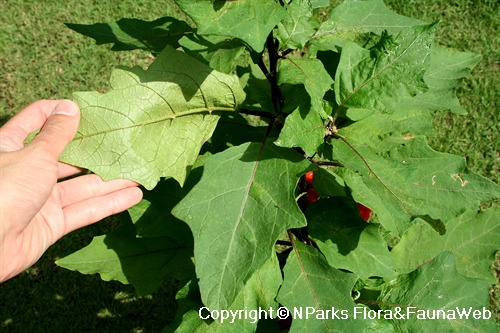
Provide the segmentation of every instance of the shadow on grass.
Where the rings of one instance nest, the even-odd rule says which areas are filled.
[[[105,225],[113,222],[108,220],[74,232],[61,240],[49,249],[36,265],[20,275],[0,285],[0,332],[158,332],[172,320],[176,312],[175,292],[177,288],[173,280],[164,282],[160,290],[148,296],[137,296],[132,286],[113,281],[109,282],[102,281],[98,275],[85,275],[58,267],[54,264],[55,260],[65,256],[87,245],[95,235],[102,234],[111,228]]]

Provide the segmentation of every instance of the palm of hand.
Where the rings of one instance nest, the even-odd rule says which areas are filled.
[[[64,235],[76,229],[100,220],[105,217],[122,211],[137,203],[143,197],[135,182],[124,180],[103,181],[98,176],[89,174],[80,176],[57,183],[58,179],[67,177],[82,172],[79,168],[58,162],[59,156],[66,145],[70,142],[77,130],[79,119],[78,112],[70,117],[64,112],[77,106],[69,101],[39,101],[27,107],[0,129],[0,282],[13,276],[36,262],[47,248]],[[40,134],[25,148],[23,142],[28,134],[43,126]],[[59,108],[63,113],[53,112]]]

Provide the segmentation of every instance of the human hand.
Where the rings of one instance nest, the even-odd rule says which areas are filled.
[[[116,180],[105,182],[97,175],[87,174],[57,183],[57,180],[79,173],[82,169],[59,162],[59,157],[67,144],[73,139],[79,125],[80,113],[76,104],[68,100],[42,100],[29,105],[0,128],[0,283],[21,272],[36,262],[50,245],[71,231],[98,221],[108,216],[125,210],[139,202],[143,195],[135,182],[124,180]],[[41,128],[40,132],[26,147],[23,142],[30,133]]]

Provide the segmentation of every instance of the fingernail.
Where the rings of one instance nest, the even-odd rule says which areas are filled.
[[[78,109],[77,105],[73,102],[69,100],[64,100],[57,104],[56,106],[52,113],[52,115],[61,115],[74,116],[78,113]]]

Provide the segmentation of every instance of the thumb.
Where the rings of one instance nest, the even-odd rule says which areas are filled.
[[[69,100],[63,100],[56,105],[37,136],[30,142],[29,146],[46,154],[51,158],[58,160],[65,147],[70,143],[77,131],[80,118],[80,114],[78,106],[73,102]]]

